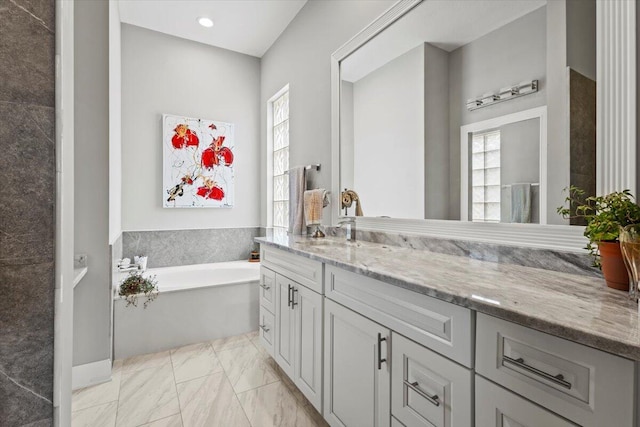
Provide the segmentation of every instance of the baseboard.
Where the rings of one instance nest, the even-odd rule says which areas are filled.
[[[111,378],[112,365],[111,358],[77,366],[73,366],[72,371],[72,389],[74,390],[109,381]]]

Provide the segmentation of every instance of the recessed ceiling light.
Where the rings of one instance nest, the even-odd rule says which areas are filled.
[[[212,20],[210,18],[206,17],[199,17],[197,20],[199,24],[203,26],[204,27],[209,28],[213,26],[214,24]]]

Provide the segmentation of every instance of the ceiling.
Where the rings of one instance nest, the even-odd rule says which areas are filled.
[[[547,0],[520,0],[516,1],[494,0],[431,0],[425,1],[347,58],[341,64],[341,78],[346,81],[355,82],[380,67],[412,49],[424,42],[430,43],[446,51],[450,52],[483,36],[545,5]]]
[[[179,37],[258,57],[262,57],[305,4],[307,0],[141,0],[119,0],[119,9],[121,22],[138,26]],[[214,21],[214,25],[211,29],[203,27],[197,23],[197,17],[206,16]]]

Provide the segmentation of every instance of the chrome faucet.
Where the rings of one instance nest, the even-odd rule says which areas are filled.
[[[343,219],[339,220],[338,225],[339,228],[344,228],[346,233],[346,241],[356,241],[356,218],[352,217],[344,217]]]

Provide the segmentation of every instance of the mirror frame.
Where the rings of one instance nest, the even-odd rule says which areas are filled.
[[[608,2],[596,0],[597,4],[597,120],[598,124],[596,141],[597,163],[597,194],[605,194],[616,190],[629,189],[635,194],[636,186],[636,1]],[[442,238],[575,252],[583,252],[587,241],[580,226],[500,223],[480,223],[468,221],[363,217],[357,217],[358,227],[365,230],[404,234],[414,234]],[[331,225],[336,226],[342,216],[340,206],[341,193],[340,180],[340,100],[341,92],[340,63],[359,48],[426,0],[400,0],[331,55],[331,113],[332,163],[331,192],[332,204]],[[606,68],[603,60],[605,51],[608,62]]]

